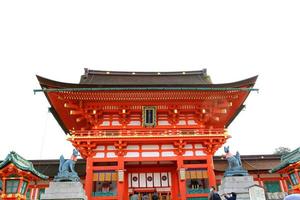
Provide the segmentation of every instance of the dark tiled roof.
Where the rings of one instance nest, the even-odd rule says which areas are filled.
[[[59,164],[59,160],[32,160],[32,161],[34,164],[36,169],[43,173],[48,175],[49,177],[53,177],[57,175],[58,173]],[[81,159],[78,159],[75,165],[75,170],[81,178],[85,176],[86,164],[85,160]]]
[[[203,89],[212,90],[220,90],[222,89],[229,90],[233,88],[246,89],[246,90],[253,87],[256,81],[258,76],[251,77],[240,81],[228,83],[214,84],[211,82],[209,76],[206,75],[206,71],[203,75],[201,71],[185,72],[185,74],[177,72],[161,72],[167,75],[144,75],[147,74],[154,74],[150,72],[138,72],[134,75],[126,74],[129,72],[112,72],[112,74],[103,74],[104,72],[100,71],[101,73],[96,75],[94,74],[87,75],[83,75],[79,84],[61,82],[48,79],[37,75],[37,78],[43,90],[46,89],[60,89],[68,91],[92,91],[89,89],[110,90],[123,90],[127,89],[138,90],[178,90],[176,89],[185,90],[199,90]],[[41,90],[33,90],[36,92]],[[124,73],[124,75],[120,74]]]
[[[271,154],[269,155],[242,155],[241,158],[243,166],[246,170],[251,171],[263,171],[267,172],[274,167],[280,163],[280,156],[278,155]],[[225,158],[220,156],[215,156],[214,159],[215,170],[220,171],[225,171],[228,166],[227,162]]]
[[[241,158],[243,162],[243,166],[249,171],[256,171],[268,173],[269,170],[280,163],[280,156],[278,155],[242,155]],[[58,168],[59,164],[59,160],[31,160],[34,164],[36,169],[37,169],[41,172],[48,175],[49,177],[53,177],[58,174],[57,173]],[[226,159],[221,157],[222,156],[214,156],[214,164],[215,170],[221,173],[225,171],[228,166]],[[75,171],[77,172],[80,177],[85,178],[85,173],[86,161],[82,159],[79,159],[76,163],[75,167]]]
[[[81,76],[80,84],[97,85],[103,85],[103,86],[107,85],[111,86],[128,85],[134,86],[139,85],[152,85],[150,86],[157,85],[177,85],[212,84],[210,78],[207,74],[205,69],[197,71],[177,72],[131,72],[109,71],[102,71],[85,69],[85,74]]]

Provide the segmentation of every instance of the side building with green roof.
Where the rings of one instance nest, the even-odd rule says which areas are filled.
[[[28,187],[31,182],[37,181],[42,179],[46,180],[49,177],[45,175],[36,170],[31,162],[25,159],[14,151],[11,151],[6,157],[0,164],[0,178],[2,182],[2,190],[1,199],[4,200],[15,200],[13,199],[23,200],[27,199],[26,194],[28,190]]]
[[[281,159],[281,163],[269,171],[272,173],[275,173],[284,174],[288,176],[289,180],[292,185],[292,192],[295,193],[300,193],[300,147],[291,152],[282,156]]]

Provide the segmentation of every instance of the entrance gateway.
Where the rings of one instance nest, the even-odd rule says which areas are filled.
[[[216,185],[212,158],[217,149],[221,147],[229,137],[226,129],[242,109],[243,104],[253,87],[257,77],[253,77],[242,81],[224,84],[213,84],[205,70],[186,72],[114,72],[90,70],[86,69],[82,76],[79,84],[74,84],[59,82],[37,76],[42,89],[35,92],[43,91],[51,105],[49,109],[64,131],[68,135],[68,139],[86,161],[85,191],[89,200],[111,199],[126,200],[135,192],[142,194],[150,195],[155,191],[160,195],[160,199],[184,200],[207,198],[209,187]]]
[[[161,199],[166,199],[166,200],[171,198],[172,180],[172,173],[176,172],[176,171],[173,166],[159,167],[150,164],[151,162],[142,165],[149,165],[152,167],[147,167],[147,169],[135,169],[135,167],[130,168],[128,171],[128,193],[132,195],[134,192],[141,196],[146,195],[150,197],[156,192]]]

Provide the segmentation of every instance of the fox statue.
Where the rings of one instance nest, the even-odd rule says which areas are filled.
[[[227,159],[228,163],[228,168],[225,172],[224,176],[247,176],[248,174],[247,170],[243,169],[241,160],[240,155],[238,151],[237,150],[236,155],[233,155],[229,150],[229,146],[224,146],[225,158]]]
[[[76,161],[77,161],[77,156],[79,156],[78,150],[74,149],[72,154],[71,159],[64,159],[64,157],[62,154],[60,157],[60,162],[58,171],[58,175],[54,177],[54,181],[80,181],[80,179],[78,175],[75,171],[74,169]]]
[[[229,167],[229,169],[238,168],[236,167],[241,167],[242,165],[241,158],[240,160],[240,155],[238,151],[237,150],[236,155],[231,154],[229,151],[229,146],[225,147],[227,146],[224,146],[224,151],[226,154],[225,156],[228,161]]]

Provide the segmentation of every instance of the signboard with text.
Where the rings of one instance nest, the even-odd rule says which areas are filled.
[[[254,186],[249,187],[249,190],[250,200],[266,200],[265,191],[263,187],[256,185],[252,185]]]

